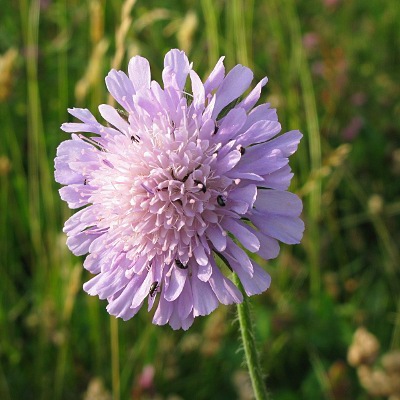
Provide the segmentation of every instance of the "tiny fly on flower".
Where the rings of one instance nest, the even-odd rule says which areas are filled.
[[[178,268],[183,269],[187,269],[188,267],[188,265],[187,264],[183,264],[180,260],[175,260],[175,263]]]
[[[158,281],[156,281],[152,283],[150,287],[149,294],[152,297],[154,297],[158,288]]]
[[[220,195],[217,196],[217,201],[218,205],[222,207],[226,205],[226,202],[224,196]]]

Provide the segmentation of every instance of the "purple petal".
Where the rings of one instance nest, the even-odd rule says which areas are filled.
[[[160,105],[160,110],[161,108],[164,112],[168,112],[169,109],[167,103],[165,93],[160,86],[158,82],[154,81],[152,81],[150,87],[151,85],[151,92]]]
[[[181,321],[182,325],[181,326],[183,330],[187,331],[191,326],[193,324],[194,318],[192,314],[190,314],[186,319]]]
[[[143,89],[143,88],[148,89],[150,88],[151,74],[150,67],[149,63],[147,59],[140,56],[135,56],[129,61],[128,70],[129,78],[132,82],[134,88],[136,92]]]
[[[191,313],[193,309],[193,299],[191,287],[189,279],[187,279],[186,278],[184,287],[177,301],[176,302],[176,306],[178,310],[178,315],[181,320],[185,320]]]
[[[244,90],[245,92],[253,79],[253,73],[250,69],[239,64],[234,67],[227,75],[218,89],[216,95],[216,102],[213,111],[212,116],[215,120],[218,115],[223,108],[243,94]]]
[[[250,93],[238,106],[241,107],[247,111],[248,111],[253,108],[255,104],[256,104],[260,97],[262,88],[265,86],[268,81],[268,77],[264,77],[256,86]]]
[[[190,77],[192,85],[193,99],[193,105],[196,110],[200,110],[202,111],[204,109],[205,97],[204,87],[202,82],[200,78],[196,72],[192,70],[190,72]]]
[[[273,259],[277,257],[279,253],[280,248],[279,243],[277,240],[265,235],[260,232],[255,233],[259,240],[260,244],[260,248],[258,252],[257,252],[260,256],[266,260]]]
[[[266,214],[261,213],[254,210],[250,218],[253,223],[259,230],[265,234],[288,244],[296,244],[300,243],[304,230],[304,222],[300,218],[289,216]]]
[[[252,208],[257,195],[257,186],[253,184],[248,184],[246,186],[232,190],[229,195],[230,207],[231,209],[239,214],[245,214],[248,210]]]
[[[95,133],[103,137],[110,136],[114,136],[114,134],[118,132],[111,128],[106,127],[100,124],[96,119],[90,112],[89,110],[77,108],[68,109],[69,113],[84,122],[82,123],[65,123],[61,125],[61,129],[67,132],[73,133],[78,132],[82,132]],[[100,142],[99,138],[95,138],[96,142]]]
[[[272,150],[271,152],[264,152],[262,148],[257,148],[263,145],[258,145],[250,148],[244,155],[241,159],[240,163],[236,166],[235,172],[244,172],[251,171],[256,174],[268,174],[273,172],[283,167],[288,164],[288,160],[279,149]]]
[[[260,175],[253,173],[247,172],[243,172],[239,171],[236,169],[234,169],[227,174],[227,176],[233,179],[240,178],[238,179],[244,180],[248,180],[252,181],[261,182],[263,181],[263,179]]]
[[[253,271],[251,261],[246,252],[239,247],[228,237],[227,242],[227,248],[223,254],[224,256],[227,255],[234,259],[241,267],[244,270],[251,276],[253,275]]]
[[[134,308],[138,307],[142,304],[144,299],[149,295],[150,288],[153,283],[155,280],[152,274],[150,273],[146,273],[148,274],[143,273],[142,275],[145,276],[139,288],[135,292],[132,297],[131,302],[131,307]]]
[[[299,143],[303,135],[297,130],[293,130],[286,133],[264,144],[259,146],[263,146],[262,151],[270,151],[273,149],[280,149],[285,157],[288,157],[294,153],[297,149]]]
[[[207,265],[203,266],[204,265],[199,265],[198,267],[198,271],[197,275],[200,280],[204,282],[207,282],[210,278],[211,275],[213,271],[210,261]]]
[[[201,315],[207,315],[211,313],[219,304],[218,300],[211,288],[209,283],[203,282],[197,278],[197,275],[192,275],[191,283],[193,298],[193,313],[194,317]]]
[[[272,214],[276,214],[288,216],[299,216],[302,211],[302,203],[298,196],[290,192],[275,190],[261,190],[263,189],[257,191],[257,197],[254,206],[257,210],[268,213]]]
[[[103,262],[103,258],[99,258],[95,255],[93,254],[89,254],[86,258],[83,265],[86,270],[93,274],[97,274],[100,273]]]
[[[234,108],[228,112],[228,113],[223,119],[219,127],[218,132],[215,136],[215,140],[224,144],[229,140],[233,139],[236,135],[236,134],[242,127],[245,123],[247,118],[246,112],[241,108]]]
[[[266,260],[273,259],[277,257],[279,253],[280,248],[279,243],[277,240],[270,237],[255,229],[248,225],[248,229],[255,235],[256,235],[260,243],[260,248],[256,253]]]
[[[120,291],[122,289],[129,283],[129,279],[126,278],[123,269],[118,267],[110,271],[106,271],[99,274],[94,278],[90,280],[83,285],[83,289],[90,295],[98,295],[100,299],[105,299]]]
[[[217,251],[221,252],[225,250],[227,244],[226,233],[221,230],[217,225],[210,224],[207,229],[206,233],[209,239]]]
[[[126,74],[121,71],[111,70],[107,76],[105,80],[107,88],[117,102],[128,111],[134,111],[134,104],[131,96],[135,94],[135,90],[132,81],[128,78]]]
[[[254,144],[267,141],[279,133],[281,129],[280,123],[276,121],[258,121],[249,128],[248,130],[237,137],[237,143],[238,143],[245,147]]]
[[[115,108],[109,105],[103,104],[99,106],[99,111],[102,117],[111,124],[116,127],[119,131],[123,133],[127,136],[129,136],[129,125],[121,116],[115,109]]]
[[[241,270],[237,268],[235,271],[238,275],[245,291],[248,296],[264,293],[262,292],[266,291],[269,287],[271,282],[271,278],[269,274],[262,269],[258,264],[253,261],[252,262],[254,273],[252,277],[250,277]]]
[[[132,298],[136,292],[141,286],[143,277],[136,275],[121,292],[117,296],[113,296],[108,299],[109,303],[107,307],[107,311],[112,315],[119,317],[125,320],[132,318],[137,312],[141,307],[141,305],[135,308],[131,307],[131,302]]]
[[[153,319],[153,323],[157,325],[164,325],[168,322],[171,315],[174,309],[174,303],[166,300],[162,292],[160,296],[160,299],[155,313]]]
[[[74,208],[79,208],[83,206],[88,204],[88,199],[91,195],[93,191],[89,187],[82,184],[75,184],[73,185],[65,186],[59,190],[60,195],[61,199],[67,202],[69,207],[73,209]]]
[[[203,116],[202,120],[205,121],[212,119],[214,122],[215,118],[213,116],[213,112],[215,105],[216,99],[216,95],[214,94],[209,101],[207,106],[204,112],[203,111]]]
[[[214,120],[210,119],[207,119],[203,124],[199,132],[199,137],[202,141],[203,139],[205,140],[211,138],[211,137],[215,130],[215,125]]]
[[[175,306],[169,320],[169,323],[172,329],[176,330],[181,328],[185,330],[187,330],[192,324],[194,319],[193,314],[188,314],[190,315],[186,318],[182,319],[179,315],[178,309],[177,306]]]
[[[164,296],[167,301],[174,301],[180,296],[185,284],[188,275],[187,270],[183,270],[179,268],[173,267],[170,279],[168,285],[165,290]]]
[[[84,181],[84,176],[82,176],[86,172],[81,169],[77,171],[71,168],[71,162],[78,161],[86,162],[88,164],[94,160],[97,162],[97,156],[96,154],[97,150],[91,145],[79,139],[77,140],[66,140],[59,145],[57,149],[57,156],[55,160],[55,180],[60,183],[65,185],[72,184],[82,184]]]
[[[278,119],[276,109],[271,109],[269,103],[265,103],[258,106],[253,109],[248,115],[248,116],[247,120],[245,124],[242,128],[241,132],[245,132],[247,130],[254,124],[259,121],[265,120],[270,121],[278,121]]]
[[[252,252],[257,252],[260,247],[260,243],[257,237],[247,229],[247,226],[243,224],[232,218],[224,218],[221,224],[225,229],[232,233],[245,248]]]
[[[209,281],[211,287],[218,299],[222,304],[228,305],[234,303],[240,303],[244,300],[242,294],[232,281],[225,277],[217,266],[216,263],[213,267],[213,273]]]
[[[74,214],[64,223],[63,232],[68,234],[69,235],[73,235],[80,232],[86,228],[86,223],[81,222],[81,219],[80,219],[82,215],[90,210],[90,206],[81,210]]]
[[[221,57],[214,68],[204,85],[205,93],[206,95],[210,94],[213,90],[220,86],[224,78],[225,74],[225,68],[223,64],[223,61],[225,57]]]
[[[219,175],[221,175],[229,171],[239,162],[241,158],[241,154],[239,151],[235,150],[229,153],[223,158],[220,160],[218,160],[218,165],[216,171]]]
[[[183,90],[186,80],[191,68],[190,67],[188,59],[185,53],[176,49],[173,49],[166,54],[164,61],[164,69],[162,73],[162,77],[165,87],[174,87],[179,90]]]
[[[70,114],[83,122],[87,124],[97,125],[99,124],[95,117],[93,115],[88,109],[77,108],[73,107],[75,108],[69,108],[68,111]]]
[[[83,255],[89,252],[89,248],[93,241],[97,238],[101,236],[101,234],[95,235],[94,234],[90,235],[89,235],[84,232],[68,237],[67,240],[67,245],[68,247],[74,255],[79,256]]]
[[[282,190],[287,190],[290,184],[293,174],[289,165],[285,165],[285,166],[276,171],[273,172],[264,176],[264,182],[261,186],[273,189]]]
[[[205,252],[203,246],[199,245],[198,246],[194,248],[193,252],[196,260],[199,265],[201,265],[206,266],[208,263],[208,257]]]

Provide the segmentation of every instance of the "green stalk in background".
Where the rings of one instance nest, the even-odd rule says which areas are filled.
[[[219,50],[219,37],[217,19],[220,16],[215,6],[215,2],[212,0],[202,0],[201,3],[202,8],[205,21],[205,27],[206,31],[208,60],[209,64],[209,69],[212,70],[218,60],[220,55]]]

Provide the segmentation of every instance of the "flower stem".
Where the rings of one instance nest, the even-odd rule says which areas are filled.
[[[237,304],[238,316],[246,362],[251,380],[254,393],[256,400],[266,400],[269,398],[262,374],[253,332],[253,325],[250,316],[250,310],[248,297],[244,292],[240,281],[236,274],[234,274],[234,280],[236,284],[241,290],[243,294],[243,303]]]
[[[118,320],[114,316],[110,316],[110,325],[111,347],[111,356],[112,378],[112,386],[113,400],[120,400],[120,386],[119,363],[119,347]]]

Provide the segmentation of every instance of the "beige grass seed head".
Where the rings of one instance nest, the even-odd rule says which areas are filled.
[[[361,327],[356,330],[353,337],[353,341],[348,351],[347,357],[349,364],[355,367],[364,364],[368,365],[372,365],[376,359],[379,351],[380,345],[378,341],[374,335],[367,331],[364,327]]]

